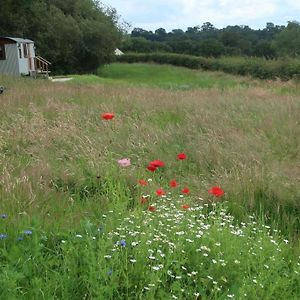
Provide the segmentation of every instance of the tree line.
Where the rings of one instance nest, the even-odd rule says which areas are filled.
[[[110,62],[114,54],[115,48],[119,45],[122,35],[122,31],[118,25],[118,16],[115,9],[104,7],[99,1],[93,0],[1,0],[0,15],[0,36],[13,37],[21,37],[32,39],[35,43],[37,53],[52,62],[52,71],[59,73],[77,73],[90,72],[95,70],[102,64]]]
[[[292,21],[285,26],[272,23],[267,23],[265,28],[256,30],[252,29],[248,26],[227,26],[226,28],[218,29],[208,21],[201,26],[188,27],[186,31],[179,29],[174,29],[168,32],[163,28],[159,28],[153,32],[140,28],[134,28],[131,33],[123,39],[122,48],[123,51],[141,53],[162,52],[166,52],[208,57],[233,56],[247,56],[264,57],[268,59],[276,58],[279,56],[285,56],[296,57],[300,55],[300,22]]]
[[[160,52],[184,54],[207,57],[234,56],[253,56],[271,59],[281,56],[296,57],[300,55],[300,25],[297,21],[290,22],[285,26],[267,23],[265,28],[256,30],[252,29],[248,26],[228,26],[222,29],[218,29],[208,21],[201,26],[188,27],[187,30],[177,29],[168,32],[162,27],[153,32],[138,28],[134,28],[130,34],[124,32],[119,23],[119,17],[115,9],[105,6],[98,0],[1,0],[0,15],[0,36],[31,38],[35,43],[37,53],[52,62],[51,70],[55,73],[82,73],[93,72],[101,65],[111,62],[114,57],[114,49],[119,46],[125,52],[147,53]]]

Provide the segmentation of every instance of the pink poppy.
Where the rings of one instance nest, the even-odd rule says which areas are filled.
[[[118,160],[118,164],[122,167],[127,167],[131,165],[131,162],[129,158],[125,158]]]

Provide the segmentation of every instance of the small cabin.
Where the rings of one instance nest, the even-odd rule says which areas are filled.
[[[124,54],[120,49],[116,48],[114,52],[115,55],[118,56],[124,55]]]
[[[0,74],[15,75],[27,75],[35,77],[40,74],[49,75],[49,65],[52,64],[40,56],[36,56],[34,43],[32,40],[19,38],[5,37],[0,37]]]

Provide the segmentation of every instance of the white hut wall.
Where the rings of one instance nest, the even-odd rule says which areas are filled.
[[[16,44],[5,44],[5,60],[0,60],[0,74],[17,75],[19,75],[18,53],[18,50]]]
[[[29,75],[29,67],[28,52],[28,48],[26,43],[18,43],[19,57],[19,74]]]

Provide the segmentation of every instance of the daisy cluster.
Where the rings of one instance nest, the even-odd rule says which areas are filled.
[[[148,210],[133,212],[129,216],[118,219],[119,223],[114,229],[104,233],[110,246],[104,256],[108,270],[120,279],[119,266],[120,261],[126,264],[127,276],[130,280],[139,277],[139,281],[135,283],[135,292],[150,298],[155,297],[164,290],[166,299],[191,299],[205,295],[209,298],[214,297],[240,299],[249,299],[248,295],[255,290],[260,295],[264,294],[265,285],[269,284],[266,274],[270,274],[275,271],[274,264],[278,264],[278,256],[281,256],[280,266],[287,271],[280,276],[289,278],[288,263],[281,255],[287,247],[288,240],[279,241],[271,235],[269,226],[259,226],[252,215],[246,223],[238,224],[233,217],[227,211],[224,203],[203,204],[196,202],[187,209],[182,208],[182,199],[173,197],[170,192],[166,197],[158,197],[157,202],[152,205],[158,208],[154,211]],[[299,263],[293,271],[295,276],[300,272]],[[240,286],[238,292],[234,288],[238,282]]]

